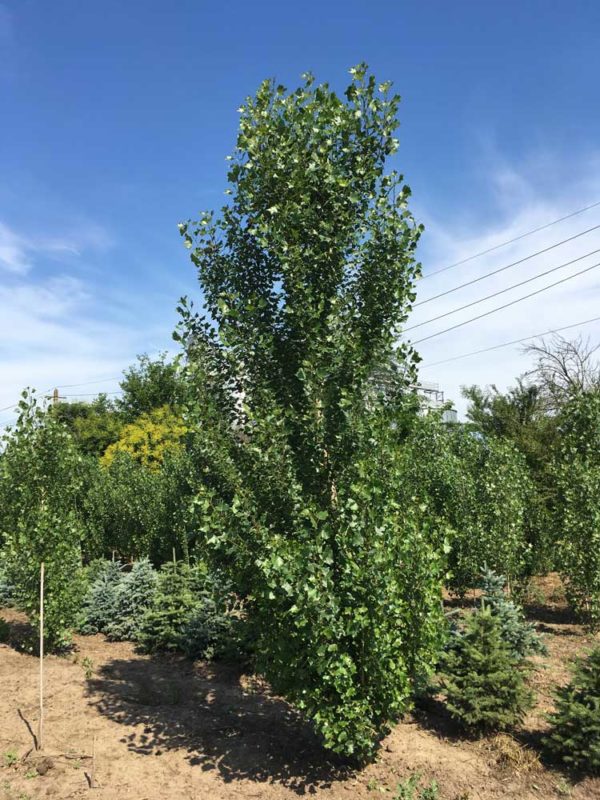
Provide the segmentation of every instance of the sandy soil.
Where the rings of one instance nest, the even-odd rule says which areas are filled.
[[[418,770],[424,782],[438,781],[442,800],[528,800],[569,796],[575,800],[600,798],[600,779],[578,780],[539,760],[539,739],[546,726],[544,715],[552,706],[551,687],[568,679],[567,661],[594,641],[572,620],[564,604],[558,580],[552,576],[539,582],[529,614],[546,636],[549,653],[532,679],[539,703],[515,737],[500,736],[478,741],[462,740],[435,703],[399,724],[384,742],[378,761],[359,773],[326,757],[307,726],[258,679],[221,665],[194,664],[177,657],[151,657],[137,654],[131,644],[106,642],[102,636],[76,638],[76,650],[67,656],[46,658],[46,710],[43,754],[34,749],[38,723],[38,660],[7,645],[0,645],[0,800],[31,800],[39,798],[94,798],[98,800],[216,800],[235,798],[291,798],[301,794],[333,799],[394,797],[398,782]],[[11,623],[12,643],[18,640],[26,620],[19,613],[6,608],[0,614]]]

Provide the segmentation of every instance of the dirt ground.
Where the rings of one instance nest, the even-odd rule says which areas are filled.
[[[0,645],[0,800],[33,800],[39,798],[93,798],[100,800],[218,800],[257,798],[272,800],[308,795],[334,799],[394,797],[398,782],[419,771],[425,784],[434,779],[439,783],[441,800],[529,800],[547,798],[600,799],[600,778],[579,780],[541,761],[539,740],[546,727],[544,715],[552,706],[551,687],[568,679],[567,661],[594,643],[571,618],[555,575],[537,582],[527,613],[545,635],[550,656],[536,659],[539,667],[533,678],[538,704],[514,737],[502,735],[478,741],[462,740],[435,703],[399,724],[384,742],[378,761],[361,771],[353,771],[327,757],[305,724],[259,680],[222,665],[193,664],[178,657],[151,657],[138,654],[129,643],[108,643],[102,636],[76,637],[74,651],[67,656],[46,658],[46,711],[43,755],[33,750],[38,726],[38,660],[7,645]],[[0,615],[10,622],[12,641],[19,639],[25,618],[7,608]]]

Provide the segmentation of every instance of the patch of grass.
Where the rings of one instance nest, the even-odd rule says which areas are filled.
[[[421,777],[420,773],[414,773],[410,777],[398,784],[394,800],[438,800],[439,796],[439,787],[435,779],[426,787],[420,787]]]
[[[563,777],[555,787],[557,794],[562,797],[570,797],[572,793],[572,787]]]
[[[81,665],[84,670],[86,680],[91,680],[94,672],[94,664],[91,658],[87,656],[82,659]]]
[[[390,790],[386,787],[378,783],[375,778],[371,778],[367,784],[367,789],[370,791],[377,791],[381,793],[389,792]]]
[[[11,749],[5,752],[3,756],[4,766],[9,767],[14,766],[18,761],[18,755],[16,751]]]

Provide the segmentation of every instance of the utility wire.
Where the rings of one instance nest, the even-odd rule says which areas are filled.
[[[121,375],[116,377],[112,377],[101,379],[93,380],[82,383],[77,384],[59,385],[55,387],[52,387],[46,391],[51,391],[52,388],[59,388],[57,389],[66,388],[77,388],[81,386],[86,386],[116,380],[121,380]]]
[[[97,397],[99,393],[83,393],[81,394],[71,394],[61,395],[61,398],[82,397],[88,397],[90,396]],[[99,394],[111,395],[122,394],[122,389],[117,391],[109,392],[103,392]]]
[[[481,349],[462,354],[446,359],[431,363],[424,364],[420,369],[428,368],[444,364],[475,355],[481,354],[534,339],[543,336],[553,333],[557,333],[594,322],[600,321],[600,316],[542,332],[529,336]]]
[[[556,224],[571,218],[596,207],[600,206],[600,201],[597,202],[575,211],[553,221],[519,235],[511,239],[467,257],[461,260],[426,274],[420,279],[424,280],[466,263],[477,258],[495,251],[503,247],[516,242],[526,237],[546,229]]]
[[[573,274],[542,288],[514,300],[499,307],[495,308],[443,330],[437,332],[414,342],[412,344],[418,344],[436,337],[483,318],[503,309],[507,308],[517,303],[536,295],[585,273],[600,266],[599,262],[585,269]]]
[[[74,394],[62,395],[61,398],[72,397],[98,396],[96,393],[88,393],[86,394]],[[15,403],[0,409],[0,413],[16,408],[20,404]],[[108,394],[113,395],[122,393],[122,390],[112,392],[104,393],[101,394]],[[46,397],[53,397],[50,395],[43,395]]]
[[[413,307],[417,307],[476,283],[486,278],[500,273],[508,269],[523,263],[539,255],[543,254],[600,228],[599,224],[580,232],[570,237],[555,243],[545,248],[535,252],[509,264],[482,275],[478,277],[414,304]]]
[[[592,255],[600,252],[599,248],[562,264],[539,273],[529,278],[519,282],[481,298],[468,303],[437,316],[416,324],[404,329],[404,333],[452,315],[466,309],[531,282],[552,273],[571,265]]]

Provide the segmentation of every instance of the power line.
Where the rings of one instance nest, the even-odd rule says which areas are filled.
[[[440,365],[465,358],[470,356],[484,353],[523,342],[553,333],[557,333],[594,322],[600,321],[600,316],[590,319],[542,332],[529,336],[481,349],[473,351],[446,359],[431,363],[426,364],[420,369],[428,368]]]
[[[421,280],[429,278],[466,263],[479,257],[490,253],[503,247],[516,242],[526,237],[546,229],[556,224],[566,220],[600,205],[600,200],[594,203],[541,226],[523,233],[511,239],[467,257],[461,260],[424,275]]]
[[[497,291],[479,299],[475,300],[437,316],[416,324],[405,329],[404,332],[410,331],[454,314],[478,304],[531,282],[573,264],[599,252],[599,248],[583,255],[557,266],[539,273],[529,278]]]
[[[66,388],[77,388],[81,386],[86,386],[116,380],[121,380],[121,375],[116,377],[112,377],[101,379],[93,380],[82,383],[77,384],[59,385],[52,388],[59,388],[57,389]],[[47,390],[50,391],[50,389]]]
[[[492,271],[445,291],[419,302],[415,303],[412,307],[417,307],[476,283],[488,277],[495,275],[508,269],[523,263],[539,255],[543,254],[600,228],[600,224],[592,227],[526,256],[516,261]]]
[[[100,395],[97,393],[83,393],[81,394],[71,394],[61,395],[61,400],[62,398],[83,397],[91,397],[89,396],[96,397]],[[117,391],[109,392],[105,392],[99,393],[106,395],[115,395],[123,393],[122,389]]]
[[[83,394],[73,394],[61,395],[60,399],[76,397],[98,396],[98,393],[85,393]],[[20,403],[15,403],[0,409],[0,413],[10,410],[17,407]],[[123,394],[122,389],[117,391],[100,393],[103,394],[110,395]],[[44,397],[51,397],[51,395],[46,395],[45,393]]]
[[[430,335],[414,342],[411,344],[418,344],[436,337],[444,333],[446,333],[473,322],[516,304],[517,303],[536,295],[585,273],[600,266],[599,262],[585,269],[573,274],[522,297],[516,299],[499,307],[495,308],[443,330]]]

